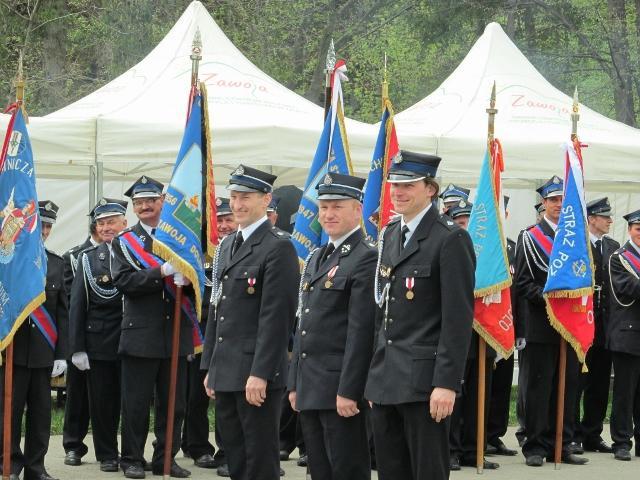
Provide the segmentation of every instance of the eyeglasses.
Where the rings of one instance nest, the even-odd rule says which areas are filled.
[[[148,198],[134,199],[132,203],[134,207],[139,207],[144,205],[151,204],[155,203],[159,198],[160,197],[151,197],[153,198]]]

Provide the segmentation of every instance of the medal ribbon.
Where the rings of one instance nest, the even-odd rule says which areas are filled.
[[[333,279],[339,267],[339,265],[335,265],[327,274],[327,276],[329,280]]]
[[[553,243],[553,239],[549,236],[545,234],[539,225],[536,225],[528,231],[535,242],[542,250],[549,258],[552,250]]]
[[[57,342],[58,332],[54,321],[49,313],[43,305],[41,305],[34,310],[30,315],[32,320],[40,331],[51,348],[54,350]]]
[[[407,289],[407,291],[412,291],[415,284],[415,278],[413,277],[407,277],[405,280],[405,285]]]
[[[249,278],[248,277],[247,282],[249,286],[249,289],[253,289],[256,283],[256,278]],[[250,291],[249,293],[251,293]]]
[[[630,263],[632,267],[639,276],[640,276],[640,259],[635,255],[631,252],[627,250],[625,250],[622,254],[625,258]]]

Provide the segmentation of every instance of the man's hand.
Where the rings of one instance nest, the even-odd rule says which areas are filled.
[[[515,342],[515,348],[518,352],[519,351],[525,348],[526,344],[526,339],[524,338],[517,338]]]
[[[86,352],[77,352],[72,355],[72,363],[78,370],[83,371],[90,369],[90,364],[88,356]]]
[[[67,367],[67,365],[66,360],[54,360],[54,362],[51,375],[52,378],[55,377],[62,375],[66,371]]]
[[[253,376],[249,376],[247,380],[245,389],[246,391],[246,399],[248,403],[254,406],[259,407],[263,404],[266,398],[266,393],[267,381],[258,377]]]
[[[203,384],[206,393],[209,398],[215,399],[215,391],[212,389],[208,387],[208,378],[209,380],[208,373],[207,373],[204,379]]]
[[[452,414],[453,408],[455,401],[455,391],[446,388],[436,387],[433,390],[430,396],[430,416],[438,423]]]
[[[178,272],[176,272],[173,277],[174,283],[177,286],[187,286],[191,283],[189,279],[187,278],[182,274]]]
[[[161,267],[161,273],[162,277],[165,277],[173,275],[176,271],[172,264],[168,262],[165,262]]]
[[[357,407],[357,402],[348,398],[337,395],[336,400],[336,405],[338,414],[342,417],[351,417],[356,415],[361,412]]]
[[[288,397],[292,409],[297,412],[298,411],[296,408],[296,400],[297,398],[296,391],[290,391]]]

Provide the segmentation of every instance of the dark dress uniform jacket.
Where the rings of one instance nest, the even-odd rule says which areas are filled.
[[[594,275],[596,291],[594,293],[595,333],[593,345],[605,347],[607,326],[609,321],[611,296],[610,289],[609,259],[614,252],[620,248],[620,244],[615,240],[607,236],[602,236],[602,249],[601,253],[591,242],[592,254],[595,269]]]
[[[115,286],[124,294],[124,311],[121,328],[121,333],[118,354],[150,358],[170,358],[171,354],[174,299],[165,289],[160,267],[152,268],[144,268],[130,252],[129,256],[133,264],[127,258],[123,252],[124,245],[120,241],[120,236],[124,233],[131,231],[143,240],[145,252],[152,253],[153,239],[139,223],[120,234],[113,242],[114,257],[112,261],[112,276]],[[180,332],[179,357],[193,353],[192,325],[190,320],[183,314],[181,319]],[[189,295],[193,301],[193,286],[183,287],[183,295]]]
[[[51,316],[57,328],[57,342],[54,352],[36,325],[29,316],[14,335],[14,363],[19,366],[31,368],[39,368],[52,367],[55,360],[63,360],[67,354],[68,336],[68,297],[64,285],[64,262],[62,257],[46,249],[47,261],[47,274],[45,291],[46,295],[44,307]]]
[[[246,382],[250,375],[266,380],[269,388],[282,388],[286,385],[288,337],[294,323],[299,281],[299,266],[296,253],[289,235],[265,220],[243,243],[231,259],[231,253],[236,234],[227,236],[219,246],[219,260],[216,271],[222,290],[219,304],[210,308],[201,365],[209,374],[209,387],[221,392],[239,392],[245,390]],[[253,293],[249,293],[249,282],[254,280]]]
[[[303,286],[300,322],[296,335],[289,375],[288,389],[297,392],[296,405],[297,410],[336,410],[336,394],[357,401],[362,400],[373,347],[375,308],[373,288],[377,256],[374,246],[365,240],[362,231],[358,230],[348,237],[320,267],[320,261],[327,246],[317,250],[308,263],[302,282]],[[328,285],[328,273],[337,265],[338,269]]]
[[[614,298],[611,303],[613,309],[608,328],[607,343],[607,348],[614,352],[620,352],[640,356],[640,281],[637,274],[629,264],[628,259],[621,260],[621,255],[626,249],[640,261],[640,255],[628,241],[625,245],[614,253],[610,259],[610,272],[613,291],[620,302],[629,306],[622,306]]]
[[[79,256],[76,275],[72,285],[70,313],[70,353],[86,352],[91,359],[110,361],[117,359],[123,305],[122,294],[118,291],[111,293],[115,288],[111,273],[111,265],[112,259],[107,243],[87,249]],[[86,257],[90,270],[84,270],[84,257]]]
[[[546,305],[543,295],[543,291],[547,278],[547,272],[542,268],[548,265],[549,259],[546,254],[530,237],[529,231],[533,226],[520,233],[517,246],[515,271],[516,295],[521,303],[521,307],[518,312],[518,321],[520,325],[518,331],[519,336],[524,328],[524,338],[529,342],[548,344],[559,344],[560,335],[550,324],[546,310]],[[556,235],[553,229],[544,218],[538,223],[545,234],[553,239]]]
[[[64,283],[66,291],[69,296],[71,295],[71,288],[76,272],[80,255],[85,250],[94,246],[91,241],[91,237],[89,237],[81,244],[73,247],[63,254],[62,257],[64,261]],[[76,352],[69,352],[71,354]]]
[[[390,282],[388,313],[385,318],[385,306],[376,309],[376,333],[374,352],[364,397],[378,404],[395,404],[426,401],[433,388],[440,387],[456,391],[460,390],[471,335],[474,306],[475,256],[471,240],[467,232],[456,225],[448,217],[438,214],[432,205],[422,219],[404,249],[401,249],[401,224],[399,220],[390,223],[384,234],[384,243],[379,275],[381,287]],[[414,297],[411,301],[406,298],[405,279],[415,278]]]

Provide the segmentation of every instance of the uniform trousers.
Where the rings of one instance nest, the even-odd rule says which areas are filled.
[[[379,480],[444,480],[449,478],[449,417],[437,423],[430,417],[429,401],[390,405],[374,404],[371,414],[376,454],[376,460]]]
[[[518,385],[516,405],[516,414],[519,427],[515,434],[516,437],[520,446],[522,446],[526,438],[525,421],[525,407],[526,387],[528,382],[526,376],[527,370],[525,366],[526,360],[526,347],[517,351],[518,361]]]
[[[487,426],[487,443],[493,445],[497,445],[502,437],[506,434],[509,420],[511,393],[513,380],[514,362],[514,355],[506,359],[502,359],[495,363],[491,385],[489,404]],[[487,368],[492,368],[492,365],[488,365]]]
[[[88,446],[83,442],[88,432],[90,416],[87,381],[87,373],[78,369],[69,361],[66,373],[66,398],[63,428],[63,447],[66,452],[74,451],[82,457],[88,452]]]
[[[122,466],[135,465],[142,466],[144,461],[143,454],[149,426],[149,413],[151,401],[155,396],[155,423],[154,430],[155,436],[152,469],[161,471],[164,464],[164,456],[170,377],[170,358],[146,358],[123,355],[121,359],[122,393]],[[186,358],[181,356],[178,360],[174,424],[172,446],[172,457],[174,457],[180,447],[180,435],[185,412],[186,394]]]
[[[285,391],[282,398],[282,402],[280,422],[280,438],[279,449],[290,454],[298,447],[301,456],[305,454],[305,448],[300,420],[298,412],[294,411],[291,407],[288,397],[288,392]]]
[[[96,459],[101,462],[107,460],[118,460],[118,442],[117,438],[121,407],[121,387],[120,360],[102,360],[90,359],[90,368],[87,372],[90,412],[94,448]]]
[[[631,438],[635,437],[637,453],[638,449],[638,441],[640,441],[640,356],[617,352],[613,352],[614,381],[610,429],[613,442],[612,447],[615,451],[623,448],[631,450],[632,444]]]
[[[577,440],[589,445],[597,444],[602,440],[601,435],[608,405],[612,360],[611,352],[601,346],[593,346],[587,351],[586,362],[589,371],[582,375],[583,399],[583,414],[579,430],[580,436]]]
[[[279,423],[283,388],[267,390],[265,402],[259,407],[252,406],[246,400],[245,392],[216,392],[216,419],[219,425],[231,478],[235,480],[279,480]]]
[[[559,345],[528,342],[526,346],[527,352],[527,360],[525,364],[527,382],[525,394],[525,427],[527,437],[522,447],[522,451],[525,457],[533,455],[550,456],[554,453],[555,439],[556,409],[558,393],[558,371]],[[579,375],[579,364],[572,348],[568,345],[566,351],[566,377],[563,434],[563,451],[573,441],[575,428],[574,409],[578,387]]]
[[[368,406],[364,405],[359,405],[360,414],[347,418],[339,416],[336,410],[307,410],[300,412],[300,421],[307,450],[309,472],[312,478],[331,480],[371,480],[371,461],[369,451],[368,435],[366,421]]]
[[[51,367],[37,368],[30,368],[14,365],[13,370],[12,425],[11,448],[11,473],[19,474],[24,468],[24,480],[34,479],[46,471],[44,463],[45,456],[48,450],[51,424]],[[0,416],[4,427],[4,382],[5,368],[0,368],[1,376],[0,393]],[[21,450],[22,420],[26,408],[24,451]],[[3,435],[0,439],[0,471],[2,463],[3,441]]]

